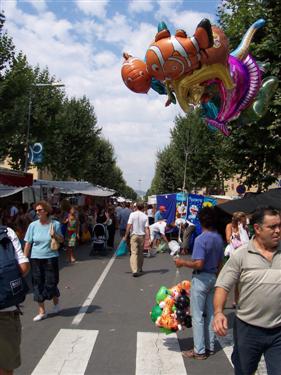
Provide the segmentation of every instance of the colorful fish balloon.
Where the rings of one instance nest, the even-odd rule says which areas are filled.
[[[240,117],[242,122],[255,122],[264,116],[268,108],[270,101],[278,86],[278,78],[271,76],[261,80],[266,66],[258,62],[249,54],[249,47],[255,32],[265,24],[265,20],[259,19],[249,28],[236,50],[230,52],[228,40],[222,29],[210,23],[209,19],[203,19],[197,27],[193,37],[188,37],[184,30],[178,30],[172,36],[164,22],[159,23],[158,30],[154,40],[147,49],[144,61],[131,56],[127,52],[123,55],[125,59],[121,72],[124,83],[131,90],[137,93],[147,93],[151,87],[160,94],[168,96],[166,106],[178,102],[182,109],[187,113],[200,104],[206,123],[213,128],[219,129],[227,137],[230,133],[227,124]]]

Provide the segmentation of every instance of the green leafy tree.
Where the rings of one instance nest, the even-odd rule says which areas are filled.
[[[224,162],[223,154],[223,150],[221,146],[223,137],[219,132],[210,130],[203,121],[200,111],[194,111],[183,117],[181,116],[176,117],[174,127],[171,131],[171,142],[164,150],[158,153],[157,158],[155,175],[148,193],[150,194],[174,192],[178,190],[196,191],[204,187],[209,192],[222,191],[224,179],[230,175],[229,165]]]
[[[48,117],[49,120],[44,130],[46,134],[44,145],[45,152],[44,163],[42,166],[46,166],[52,173],[55,178],[65,179],[72,178],[79,180],[84,178],[88,163],[89,155],[95,151],[95,147],[100,130],[97,126],[97,121],[93,107],[87,98],[83,97],[82,99],[66,99],[61,103],[58,97],[57,110],[53,108],[54,112],[52,113],[50,108],[42,109],[41,104],[38,110],[43,111],[41,113],[41,119]],[[39,123],[37,129],[44,125]],[[53,99],[55,105],[56,95]],[[37,133],[36,137],[41,136]]]
[[[94,108],[86,97],[79,99],[73,98],[69,99],[65,97],[64,91],[49,84],[58,80],[50,74],[48,68],[40,70],[39,66],[34,68],[30,66],[25,55],[21,53],[15,55],[15,47],[12,40],[4,30],[5,17],[0,12],[0,127],[1,131],[0,146],[0,159],[9,158],[9,162],[12,168],[18,170],[24,170],[27,145],[39,142],[43,142],[44,152],[43,163],[36,165],[40,169],[48,169],[56,179],[68,179],[85,180],[114,189],[121,194],[133,200],[136,196],[134,190],[127,185],[121,170],[117,165],[113,147],[109,142],[101,137]],[[41,87],[37,84],[47,84]]]
[[[0,102],[1,108],[0,119],[2,136],[0,140],[0,153],[1,157],[10,157],[14,168],[23,170],[24,164],[26,139],[29,98],[28,94],[30,85],[30,81],[34,78],[32,70],[27,64],[26,57],[20,54],[17,58],[14,59],[11,69],[6,73],[5,78],[1,87]]]
[[[4,30],[5,17],[3,13],[0,12],[0,81],[3,80],[3,76],[5,72],[5,70],[9,68],[13,61],[13,59],[15,55],[15,48],[13,44],[12,40]]]
[[[247,187],[256,186],[258,191],[266,190],[277,178],[281,173],[281,159],[280,155],[281,147],[281,88],[279,86],[266,116],[256,123],[251,123],[241,124],[241,118],[231,124],[232,134],[224,143],[226,159],[232,164],[233,175],[238,174]],[[231,0],[229,1],[224,1],[218,10],[219,21],[230,41],[232,48],[235,48],[240,42],[247,28],[255,21],[260,18],[264,18],[267,21],[265,27],[259,30],[256,35],[250,51],[258,61],[268,63],[268,70],[266,75],[272,75],[277,76],[280,80],[281,64],[281,38],[280,21],[281,1],[255,0],[248,1],[242,0]]]

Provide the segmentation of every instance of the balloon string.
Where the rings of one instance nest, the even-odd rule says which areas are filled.
[[[181,280],[181,274],[179,268],[176,268],[175,276],[174,280],[174,284],[178,284]]]

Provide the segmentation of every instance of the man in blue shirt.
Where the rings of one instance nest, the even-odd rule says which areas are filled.
[[[117,215],[117,217],[119,224],[120,237],[124,237],[126,230],[127,225],[129,217],[132,211],[130,208],[130,203],[126,201],[125,206],[124,206],[120,209]]]
[[[166,207],[162,205],[158,208],[160,209],[156,211],[155,216],[155,223],[159,221],[164,219],[164,212],[166,212]]]
[[[202,228],[202,232],[195,240],[192,257],[192,260],[176,259],[175,263],[177,267],[187,267],[193,269],[191,293],[192,325],[193,329],[194,347],[193,349],[183,352],[183,355],[189,358],[200,359],[205,359],[210,355],[214,354],[214,349],[215,335],[213,330],[212,323],[214,313],[213,308],[213,300],[216,277],[221,267],[224,254],[224,246],[222,238],[216,230],[216,217],[214,208],[206,207],[199,212],[199,218]]]

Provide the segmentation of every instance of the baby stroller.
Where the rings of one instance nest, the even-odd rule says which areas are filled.
[[[98,224],[94,225],[92,235],[92,248],[90,254],[90,255],[94,255],[94,253],[101,252],[105,253],[107,249],[108,232],[106,226],[102,224]]]

